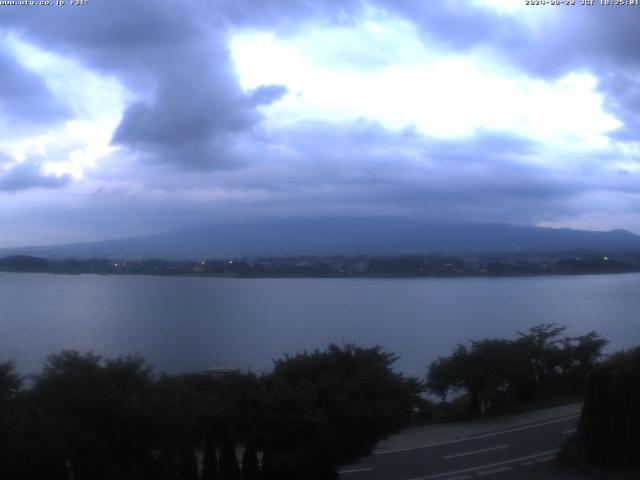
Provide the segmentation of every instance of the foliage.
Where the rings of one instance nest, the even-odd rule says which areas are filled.
[[[10,447],[13,439],[11,434],[15,431],[16,403],[16,399],[23,381],[15,371],[15,367],[12,361],[0,363],[0,478],[4,478],[10,472],[8,468],[4,468],[10,461],[12,454]]]
[[[553,394],[580,392],[588,372],[602,356],[602,351],[607,342],[594,332],[578,337],[559,338],[566,328],[551,324],[538,324],[525,333],[519,333],[517,340],[499,339],[487,339],[470,342],[470,346],[459,344],[449,356],[440,358],[430,364],[427,379],[427,387],[430,392],[445,398],[448,394],[463,391],[469,396],[470,413],[480,413],[489,409],[532,400]]]
[[[22,380],[19,375],[15,371],[15,365],[11,360],[6,362],[0,363],[0,406],[6,405],[9,401],[13,399],[18,392],[22,384]]]
[[[640,468],[640,396],[640,347],[616,354],[591,371],[587,381],[584,405],[577,433],[572,442],[572,447],[589,464],[608,467],[627,467]]]
[[[331,345],[326,351],[300,354],[277,361],[271,374],[265,380],[269,402],[269,434],[265,443],[266,467],[278,472],[278,478],[323,478],[332,476],[331,470],[340,465],[352,462],[369,453],[377,442],[406,425],[409,420],[419,390],[417,382],[403,377],[390,369],[396,358],[379,347],[364,349],[349,344],[342,347]]]
[[[259,462],[257,456],[257,452],[256,448],[252,445],[247,445],[243,453],[242,462],[242,480],[258,480],[260,476],[260,469]]]
[[[204,479],[337,479],[336,468],[369,454],[377,442],[408,424],[415,408],[428,418],[435,407],[419,397],[423,385],[391,370],[396,357],[379,346],[368,348],[330,345],[326,350],[287,356],[276,361],[271,373],[258,377],[252,374],[207,372],[196,374],[156,376],[139,356],[104,359],[91,353],[65,351],[48,357],[40,374],[33,377],[30,389],[24,389],[12,363],[0,363],[0,478],[98,480],[152,478],[160,480],[187,480]],[[588,371],[599,361],[606,342],[593,331],[583,336],[560,338],[565,328],[541,323],[513,340],[486,339],[455,347],[451,355],[431,363],[427,385],[430,391],[445,397],[454,391],[465,391],[472,411],[529,400],[560,388],[579,389]],[[628,357],[615,357],[590,376],[589,402],[581,429],[586,446],[597,436],[611,434],[605,424],[586,423],[611,395],[617,400],[615,421],[637,397],[638,373],[630,367]],[[243,466],[239,467],[234,446],[244,447]],[[637,418],[625,413],[637,430]],[[626,354],[637,363],[640,353]],[[625,431],[623,438],[630,439],[634,430]]]
[[[42,373],[34,378],[34,386],[28,397],[32,413],[28,420],[33,436],[39,439],[38,448],[32,458],[34,464],[46,463],[56,457],[56,463],[68,465],[76,479],[131,478],[151,460],[148,432],[152,430],[150,424],[154,420],[147,415],[146,402],[153,379],[151,371],[139,357],[129,357],[104,361],[97,355],[66,351],[59,354],[49,356]]]
[[[140,357],[104,359],[91,353],[68,351],[49,356],[39,375],[33,376],[31,389],[21,390],[21,382],[11,363],[0,363],[0,477],[30,480],[106,480],[150,478],[161,480],[197,480],[200,467],[203,479],[237,480],[269,477],[270,468],[279,480],[289,478],[334,478],[335,467],[369,453],[378,440],[408,423],[418,384],[392,372],[390,368],[395,358],[379,348],[363,349],[350,345],[343,348],[332,346],[326,351],[287,357],[276,362],[272,373],[263,377],[238,372],[222,375],[211,373],[156,376]],[[236,444],[244,448],[243,465],[241,470],[234,451]],[[258,461],[258,450],[264,452],[263,469]]]
[[[48,261],[43,258],[25,255],[16,255],[0,258],[0,270],[15,272],[44,272],[49,271],[50,265]]]

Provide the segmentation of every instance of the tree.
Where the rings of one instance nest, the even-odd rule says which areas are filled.
[[[219,480],[218,465],[218,461],[217,454],[214,441],[208,436],[205,440],[203,455],[203,461],[202,480]]]
[[[518,346],[522,349],[528,358],[527,368],[520,373],[520,383],[528,382],[527,388],[522,388],[522,399],[527,400],[544,393],[557,392],[577,393],[582,390],[587,374],[603,356],[603,349],[609,343],[594,331],[581,336],[560,338],[561,334],[566,330],[566,326],[557,326],[553,324],[539,324],[529,329],[528,333],[519,333],[520,337],[517,341]]]
[[[429,365],[426,387],[432,393],[441,397],[443,402],[447,397],[451,391],[462,390],[466,390],[466,384],[465,379],[468,368],[470,354],[468,348],[462,344],[458,344],[451,354],[446,357],[440,357]]]
[[[260,469],[258,460],[257,456],[257,452],[256,448],[252,445],[247,445],[243,453],[242,462],[242,480],[258,480],[260,477]]]
[[[353,462],[369,453],[379,441],[403,427],[409,422],[413,407],[420,389],[417,381],[403,377],[390,369],[397,357],[384,351],[379,346],[367,349],[348,344],[341,348],[331,344],[326,351],[305,352],[292,357],[287,356],[275,362],[273,372],[264,378],[268,401],[267,435],[263,438],[264,454],[263,461],[265,478],[294,479],[302,478],[313,479],[336,478],[335,468],[340,465]]]
[[[14,362],[8,361],[0,363],[0,477],[4,478],[9,476],[12,472],[13,456],[10,449],[16,428],[16,420],[17,406],[15,401],[20,391],[22,380],[15,370]]]
[[[50,271],[50,265],[48,261],[43,258],[25,255],[16,255],[0,258],[0,270],[19,272],[45,272]]]
[[[235,444],[256,446],[265,432],[263,419],[266,406],[264,386],[255,375],[235,372],[222,375],[199,374],[190,376],[189,380],[199,399],[197,412],[198,434],[204,441],[203,478],[236,478],[240,474],[235,452]],[[216,455],[216,450],[220,452],[219,461]]]
[[[470,346],[459,344],[449,356],[441,357],[430,364],[427,376],[427,389],[445,399],[449,393],[465,392],[469,400],[469,412],[475,414],[484,412],[487,408],[528,401],[547,395],[577,393],[583,386],[587,373],[602,357],[602,351],[607,342],[594,332],[574,338],[560,338],[566,327],[559,327],[553,324],[538,324],[524,333],[519,332],[517,340],[497,339],[488,339],[470,342]]]
[[[607,467],[625,467],[640,468],[640,462],[640,388],[640,346],[634,349],[618,353],[593,369],[588,376],[583,409],[577,432],[568,449],[573,450],[573,455],[577,455],[589,464]]]
[[[511,396],[512,380],[516,376],[519,363],[517,353],[512,342],[506,340],[492,339],[488,339],[480,341],[473,341],[470,348],[459,344],[449,357],[442,357],[430,364],[426,387],[432,392],[445,398],[450,391],[464,390],[469,396],[469,411],[473,414],[484,412],[490,405],[501,397]]]
[[[528,357],[527,368],[521,372],[522,383],[527,385],[522,392],[522,396],[526,399],[532,399],[540,390],[557,388],[564,356],[560,346],[562,341],[559,337],[566,330],[566,326],[558,326],[551,324],[541,323],[529,329],[527,333],[518,332],[520,337],[517,341],[518,346]]]
[[[22,379],[15,371],[15,364],[11,361],[9,361],[0,363],[0,407],[5,405],[16,396],[19,391],[22,384]]]
[[[198,374],[156,377],[139,356],[104,359],[97,355],[68,351],[49,356],[40,374],[33,377],[33,388],[21,392],[12,364],[0,364],[0,404],[14,408],[0,410],[0,420],[10,417],[18,422],[8,434],[2,423],[0,433],[0,475],[8,478],[62,480],[131,480],[150,477],[158,480],[235,479],[316,479],[337,478],[336,467],[368,454],[378,441],[407,424],[420,391],[419,382],[391,371],[395,357],[378,347],[364,349],[349,345],[340,348],[332,344],[326,351],[301,354],[277,360],[272,373],[259,378],[250,374]],[[241,472],[235,455],[235,445],[245,446]],[[202,475],[198,473],[197,452],[203,453]],[[258,460],[258,450],[263,452],[262,473]]]
[[[240,480],[240,468],[237,460],[234,441],[229,437],[223,439],[221,448],[220,459],[220,480]]]
[[[41,374],[35,377],[30,399],[32,415],[30,420],[38,445],[31,449],[35,464],[43,463],[61,465],[69,465],[76,480],[118,478],[133,478],[141,472],[149,461],[149,425],[145,402],[152,380],[151,369],[145,366],[143,360],[137,357],[127,357],[104,361],[98,356],[69,351],[49,356]]]
[[[161,375],[152,385],[145,404],[148,427],[148,447],[154,455],[153,467],[161,474],[163,478],[175,480],[197,479],[197,464],[195,452],[203,443],[200,426],[199,409],[201,405],[201,399],[199,393],[193,387],[191,380],[188,375]]]
[[[596,366],[603,356],[603,349],[609,343],[594,331],[591,331],[585,335],[571,338],[564,339],[562,343],[563,354],[562,369],[569,382],[575,387],[582,388],[583,383],[587,376],[588,372]]]

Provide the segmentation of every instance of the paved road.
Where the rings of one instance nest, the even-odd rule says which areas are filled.
[[[474,435],[462,438],[435,443],[427,441],[423,444],[415,444],[398,448],[388,448],[379,450],[360,464],[345,467],[341,472],[341,480],[466,480],[488,478],[496,478],[501,480],[527,478],[566,478],[562,473],[554,472],[553,461],[564,440],[575,430],[579,415],[574,413],[554,418],[547,418],[537,422]]]

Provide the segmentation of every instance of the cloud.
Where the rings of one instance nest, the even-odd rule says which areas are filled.
[[[360,0],[320,0],[316,1],[282,0],[266,0],[259,2],[251,0],[219,0],[217,12],[227,23],[240,27],[273,29],[285,32],[295,31],[305,27],[310,22],[328,25],[350,25],[367,6],[367,2]]]
[[[5,52],[0,52],[0,70],[2,74],[2,88],[0,88],[0,118],[6,117],[8,126],[13,126],[27,122],[31,124],[41,124],[52,123],[68,116],[69,112],[65,105],[52,95],[42,78],[24,68],[11,56]]]
[[[418,218],[497,221],[508,222],[534,222],[576,213],[571,202],[592,189],[589,182],[571,172],[560,173],[534,162],[539,152],[539,145],[525,138],[492,132],[481,132],[470,139],[441,140],[425,138],[414,130],[391,131],[374,122],[361,120],[341,123],[316,121],[299,122],[290,127],[262,133],[262,149],[255,151],[256,160],[243,169],[206,173],[186,172],[179,176],[167,176],[160,172],[145,175],[146,189],[191,205],[185,208],[193,223],[205,223],[212,220],[270,217],[341,215],[397,215]],[[134,185],[128,184],[129,191],[139,191]]]
[[[0,167],[7,164],[12,163],[12,159],[13,160],[11,156],[6,154],[2,152],[0,152]]]
[[[245,159],[237,156],[238,145],[246,141],[242,136],[251,132],[263,118],[257,108],[273,102],[287,92],[282,86],[267,85],[246,93],[238,83],[227,45],[227,31],[232,25],[237,28],[266,26],[283,30],[297,30],[306,22],[348,23],[364,6],[360,0],[316,2],[276,1],[255,2],[222,0],[211,5],[206,1],[184,2],[176,0],[154,3],[113,0],[93,2],[89,8],[11,9],[0,20],[0,26],[35,44],[74,58],[103,73],[117,75],[139,98],[128,106],[112,138],[113,145],[126,148],[147,164],[157,163],[177,169],[201,170],[227,168],[242,165]]]
[[[525,26],[513,18],[505,17],[497,12],[481,8],[470,2],[463,3],[449,0],[434,2],[425,2],[418,0],[377,0],[373,4],[397,14],[418,24],[428,40],[435,40],[452,49],[470,49],[482,44],[500,41],[512,41],[526,32],[516,33],[515,26]]]
[[[0,170],[0,192],[15,192],[38,188],[51,189],[55,189],[62,188],[70,182],[71,177],[67,175],[60,176],[48,175],[42,171],[40,161],[35,158],[30,158],[5,170]]]
[[[127,148],[144,160],[173,166],[177,168],[217,168],[229,165],[234,138],[256,125],[260,118],[254,99],[240,88],[235,77],[226,46],[223,26],[220,20],[208,15],[205,2],[192,2],[187,5],[173,0],[159,4],[142,2],[133,4],[117,0],[112,2],[97,2],[88,9],[60,8],[46,14],[36,9],[18,13],[10,12],[10,18],[5,20],[12,30],[27,40],[54,50],[58,53],[72,56],[94,69],[110,74],[116,74],[138,97],[125,111],[113,137],[112,144]]]
[[[530,223],[574,224],[590,216],[605,226],[619,218],[633,226],[639,199],[637,157],[632,148],[640,123],[640,75],[633,39],[637,40],[629,10],[545,9],[508,13],[457,2],[326,0],[248,0],[133,2],[126,0],[96,0],[86,8],[7,8],[0,17],[0,27],[22,41],[73,60],[94,75],[115,79],[128,91],[112,122],[101,123],[100,132],[114,132],[97,155],[81,145],[66,149],[78,167],[76,179],[48,174],[55,170],[40,157],[29,157],[13,166],[0,156],[0,190],[20,193],[20,200],[0,205],[0,214],[18,210],[13,222],[28,218],[57,231],[57,242],[68,232],[77,240],[113,236],[113,230],[129,235],[222,220],[301,216],[362,215]],[[313,111],[299,111],[281,123],[271,122],[270,110],[305,95],[271,78],[243,88],[230,54],[229,32],[264,30],[279,38],[293,39],[326,27],[328,36],[337,27],[352,34],[371,8],[400,22],[390,22],[381,37],[373,24],[367,38],[352,49],[352,43],[336,41],[346,52],[338,60],[341,68],[356,70],[363,78],[353,91],[319,78],[338,105],[355,90],[366,106],[384,98],[396,108],[406,104],[428,113],[428,100],[441,101],[451,116],[446,120],[463,133],[450,139],[421,134],[404,116],[394,127],[365,118],[315,115]],[[539,78],[554,86],[573,71],[580,78],[595,78],[594,94],[605,93],[605,108],[626,124],[615,133],[624,145],[551,145],[542,138],[550,132],[570,141],[570,132],[550,129],[544,122],[525,123],[515,135],[515,121],[491,123],[491,115],[502,108],[516,110],[530,121],[543,102],[505,102],[506,91],[495,78],[522,76],[535,90]],[[406,76],[417,88],[371,88],[370,68],[382,69],[397,59],[381,52],[400,24],[414,24],[419,44],[432,55],[455,61],[465,55],[475,60],[480,71],[498,72],[472,90],[466,69],[451,76],[444,63],[423,69],[424,77]],[[56,103],[41,80],[5,54],[0,56],[0,68],[8,76],[6,117],[30,123],[54,115]],[[481,103],[472,128],[464,128],[471,101]],[[551,94],[550,110],[585,106],[582,101],[558,103]],[[569,83],[557,98],[567,100],[578,87]],[[34,138],[27,153],[42,151],[42,140]],[[557,119],[592,118],[579,112],[573,118],[557,110]],[[398,53],[417,42],[396,42]],[[442,128],[446,118],[434,116],[434,124]],[[323,60],[329,69],[335,59],[328,54]],[[415,61],[408,51],[400,63]],[[78,126],[69,122],[68,132],[78,132]],[[427,90],[426,83],[441,78]]]
[[[123,151],[116,152],[102,168],[90,171],[82,182],[74,182],[54,195],[35,189],[24,193],[18,205],[0,202],[0,215],[4,218],[28,218],[53,232],[65,224],[65,234],[51,232],[48,237],[34,236],[32,242],[86,240],[150,233],[199,224],[292,218],[330,218],[352,216],[515,223],[611,228],[621,226],[619,219],[634,225],[640,193],[638,173],[620,174],[605,167],[614,164],[615,155],[594,159],[593,171],[535,164],[542,147],[526,138],[492,132],[480,132],[470,139],[435,140],[426,138],[413,130],[391,131],[374,122],[362,120],[339,123],[316,121],[299,122],[289,128],[261,132],[261,138],[251,143],[254,159],[241,169],[169,171],[160,164],[142,164]],[[65,215],[52,215],[53,209]]]
[[[535,77],[556,80],[572,72],[588,72],[598,79],[599,89],[604,95],[606,110],[624,122],[623,126],[609,135],[613,138],[624,140],[638,140],[637,133],[640,129],[640,57],[636,47],[640,40],[640,31],[637,27],[637,16],[634,8],[623,7],[619,8],[597,4],[586,7],[535,10],[522,4],[507,14],[500,10],[452,1],[424,2],[417,0],[377,0],[375,4],[415,23],[420,29],[428,46],[436,43],[455,52],[470,53],[499,59]]]
[[[288,92],[288,87],[281,85],[263,85],[249,92],[251,101],[255,105],[268,105],[278,100]]]
[[[493,7],[490,2],[471,2],[463,4],[454,0],[446,0],[439,2],[423,2],[419,0],[376,0],[371,3],[416,24],[424,35],[424,41],[431,44],[435,42],[452,50],[468,52],[477,51],[489,52],[538,76],[560,77],[573,70],[609,61],[622,65],[638,64],[638,58],[633,40],[639,36],[634,15],[629,13],[629,8],[614,8],[597,4],[586,8],[579,5],[575,8],[537,9],[525,6],[524,2],[508,10]],[[568,43],[572,48],[564,48]]]

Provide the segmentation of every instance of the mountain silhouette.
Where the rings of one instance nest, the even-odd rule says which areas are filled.
[[[439,222],[399,219],[325,218],[318,219],[263,221],[206,225],[137,237],[54,246],[1,249],[0,256],[18,253],[56,258],[144,258],[191,259],[239,256],[270,256],[441,253],[476,253],[524,251],[607,250],[640,249],[640,236],[624,230],[592,231],[498,224]]]

